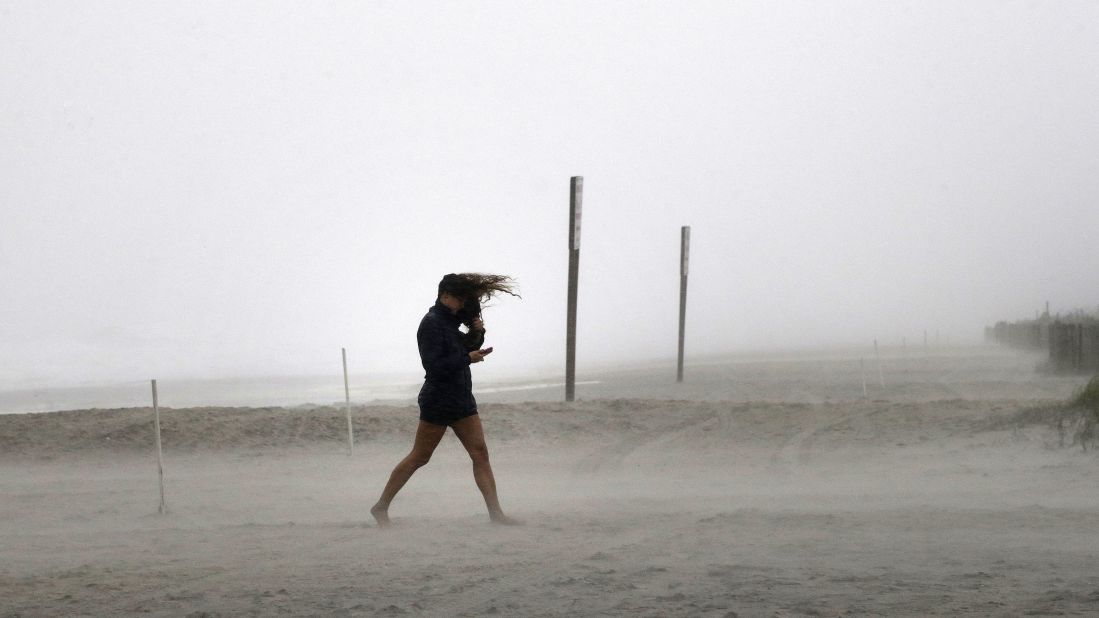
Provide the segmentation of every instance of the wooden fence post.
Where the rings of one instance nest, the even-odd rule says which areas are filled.
[[[680,287],[679,324],[677,375],[677,382],[682,384],[684,375],[685,316],[686,308],[690,243],[690,226],[681,226]]]

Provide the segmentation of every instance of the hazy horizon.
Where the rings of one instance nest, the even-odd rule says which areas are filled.
[[[524,299],[500,298],[485,313],[494,362],[513,372],[564,365],[569,177],[585,177],[579,291],[578,366],[675,358],[680,225],[692,226],[687,357],[776,349],[921,344],[924,332],[953,344],[979,342],[986,324],[1032,316],[1049,301],[1054,312],[1097,307],[1094,240],[1099,237],[1099,111],[1093,103],[1099,90],[1099,5],[1089,2],[865,2],[701,2],[642,6],[630,3],[190,4],[155,3],[59,4],[8,2],[0,5],[0,277],[0,390],[25,384],[260,375],[317,375],[338,371],[341,346],[356,374],[418,372],[414,332],[445,272],[488,271],[516,276]]]

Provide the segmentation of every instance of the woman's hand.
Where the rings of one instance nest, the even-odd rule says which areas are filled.
[[[477,330],[475,331],[485,332],[485,329],[483,321],[481,318],[475,318],[472,323],[471,330]]]
[[[475,363],[482,362],[488,354],[490,354],[493,350],[492,346],[484,349],[476,350],[469,352],[469,355],[471,363]]]

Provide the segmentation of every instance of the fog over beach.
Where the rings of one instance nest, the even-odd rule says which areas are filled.
[[[917,344],[927,334],[953,344],[978,342],[986,324],[1033,315],[1048,300],[1054,311],[1094,308],[1097,174],[1099,10],[1092,2],[974,2],[953,4],[914,2],[692,2],[670,5],[560,3],[254,4],[179,5],[153,2],[61,5],[9,1],[0,6],[0,265],[0,385],[4,390],[138,380],[328,375],[346,347],[352,371],[370,375],[418,367],[412,335],[445,272],[494,271],[517,277],[524,300],[501,298],[484,314],[499,363],[518,370],[560,367],[564,353],[569,177],[584,176],[577,353],[580,364],[659,359],[676,353],[680,226],[692,226],[687,348],[693,356],[818,347]]]
[[[1043,315],[1036,341],[1059,316],[1099,314],[1095,243],[1099,235],[1099,4],[1086,1],[601,2],[47,3],[0,0],[0,578],[0,618],[31,616],[1003,616],[1099,614],[1099,466],[1095,446],[1099,384],[1084,373],[1056,373],[1048,352],[1001,347],[984,338],[987,325]],[[378,528],[368,511],[417,431],[417,394],[424,378],[415,333],[446,272],[495,272],[516,278],[521,298],[498,294],[483,310],[491,356],[471,370],[503,508],[526,525],[490,526],[464,450],[451,431],[391,506],[392,529]],[[583,176],[576,344],[576,401],[564,401],[570,181]],[[683,383],[676,383],[681,227],[691,226]],[[166,512],[161,512],[151,379],[158,383]],[[345,402],[341,349],[351,380]]]

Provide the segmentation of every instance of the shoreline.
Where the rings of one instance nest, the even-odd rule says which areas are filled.
[[[581,372],[577,377],[578,398],[647,398],[667,396],[686,399],[751,401],[766,400],[816,402],[862,400],[864,385],[869,399],[910,399],[981,398],[1000,389],[1006,398],[1067,397],[1087,376],[1050,376],[1034,371],[1042,356],[986,345],[939,350],[940,354],[883,354],[880,371],[873,359],[841,355],[844,350],[808,351],[792,356],[786,354],[703,358],[687,365],[685,383],[676,384],[674,363],[641,362]],[[321,376],[228,378],[196,380],[158,380],[161,404],[176,407],[280,407],[344,405],[342,375]],[[148,381],[125,383],[62,388],[0,391],[0,415],[100,408],[141,407],[152,405]],[[564,400],[564,385],[562,375],[526,374],[498,377],[486,374],[475,376],[474,393],[482,403],[509,403]],[[422,381],[415,375],[396,381],[379,381],[368,376],[352,376],[350,391],[352,405],[413,405]]]

